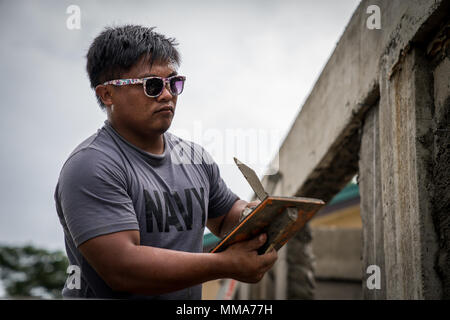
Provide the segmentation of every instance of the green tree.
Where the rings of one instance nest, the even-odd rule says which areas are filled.
[[[68,266],[68,261],[64,252],[58,251],[51,252],[31,245],[27,245],[23,247],[0,246],[0,276],[5,290],[8,297],[29,297],[52,298],[61,298],[61,292],[67,277],[66,271]]]

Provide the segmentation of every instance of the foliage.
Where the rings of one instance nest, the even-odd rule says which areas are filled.
[[[51,252],[31,245],[27,245],[23,247],[0,246],[0,278],[8,297],[17,297],[24,298],[28,297],[51,298],[61,298],[61,292],[67,277],[66,271],[68,266],[68,261],[64,253],[60,251]]]

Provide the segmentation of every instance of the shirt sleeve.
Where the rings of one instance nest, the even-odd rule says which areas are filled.
[[[236,201],[240,199],[236,194],[232,192],[230,188],[229,189],[221,176],[219,168],[217,164],[205,149],[204,152],[204,159],[206,164],[209,177],[210,189],[209,197],[208,214],[208,218],[215,218],[223,215],[227,213],[231,208]]]
[[[99,150],[88,148],[80,151],[70,157],[63,167],[58,183],[58,193],[60,204],[67,227],[77,247],[89,239],[105,234],[127,230],[140,230],[132,201],[127,192],[125,175],[116,162]]]

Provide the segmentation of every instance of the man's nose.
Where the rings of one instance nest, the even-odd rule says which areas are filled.
[[[172,94],[171,94],[169,89],[168,86],[170,84],[166,82],[164,85],[164,86],[163,90],[161,94],[158,98],[158,100],[162,100],[163,101],[165,100],[169,100],[173,98]]]

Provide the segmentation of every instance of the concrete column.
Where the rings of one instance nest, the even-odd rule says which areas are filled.
[[[363,279],[362,283],[363,299],[386,299],[386,281],[384,257],[384,239],[383,216],[381,197],[381,181],[379,128],[378,117],[379,109],[378,103],[370,109],[366,117],[362,132],[361,143],[358,180],[361,198],[360,204],[363,227],[362,270]],[[373,265],[378,266],[381,272],[380,284],[380,288],[369,288],[367,285],[367,279],[369,274],[367,274],[368,267]]]
[[[275,299],[279,300],[283,300],[287,299],[287,266],[288,268],[287,261],[287,247],[289,244],[284,245],[278,252],[278,258],[276,263],[274,267],[274,272],[275,278],[274,276],[275,288]]]
[[[314,299],[315,280],[314,275],[314,255],[312,249],[312,239],[311,230],[308,224],[303,228],[288,242],[287,247],[287,262],[288,266],[287,279],[287,299],[300,299],[307,300]]]
[[[429,138],[432,125],[432,76],[426,60],[418,50],[413,48],[409,53],[404,53],[393,67],[383,62],[380,78],[380,101],[378,114],[380,154],[382,217],[383,240],[384,262],[385,266],[382,272],[385,277],[386,299],[417,299],[440,298],[442,290],[440,281],[434,269],[434,263],[437,252],[437,239],[432,219],[430,191],[428,187],[432,183],[428,168],[431,157],[431,151],[425,143]],[[381,241],[373,243],[374,247],[380,245]]]
[[[434,78],[434,115],[433,138],[432,142],[433,150],[433,155],[432,159],[433,167],[432,171],[433,191],[433,217],[435,222],[437,234],[439,235],[439,250],[436,269],[442,280],[443,286],[443,299],[450,299],[450,144],[450,82],[449,78],[450,72],[450,53],[447,49],[446,57],[439,62],[433,72]]]

